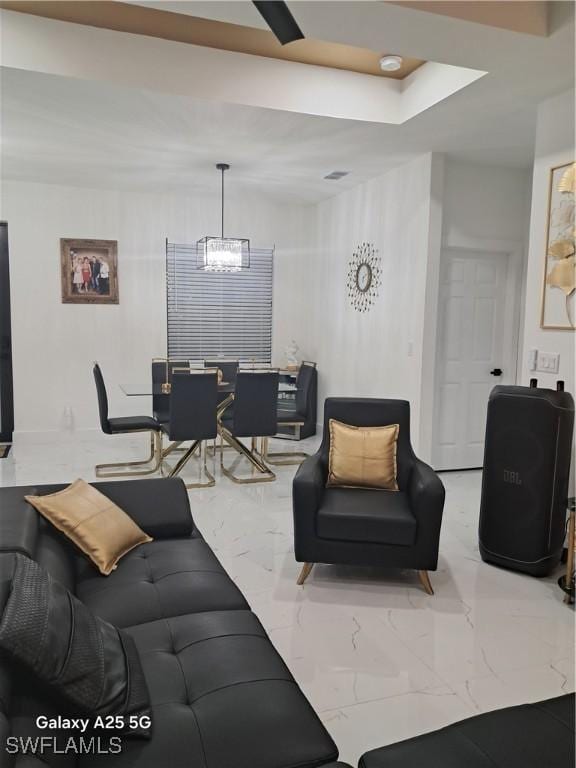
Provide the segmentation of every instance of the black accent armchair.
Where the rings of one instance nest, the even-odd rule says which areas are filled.
[[[437,568],[438,548],[445,494],[443,484],[435,472],[415,455],[410,442],[410,405],[404,400],[381,399],[329,398],[325,400],[323,438],[319,451],[302,463],[293,481],[293,499],[295,559],[304,564],[297,583],[303,584],[315,563],[369,565],[417,569],[422,586],[430,594],[434,594],[427,572]],[[399,491],[336,487],[326,487],[328,471],[330,440],[329,419],[357,426],[382,426],[399,423],[397,450],[397,479]]]

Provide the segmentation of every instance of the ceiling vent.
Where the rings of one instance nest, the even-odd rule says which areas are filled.
[[[331,180],[339,180],[345,176],[349,174],[349,172],[347,171],[334,171],[324,177],[324,179]]]

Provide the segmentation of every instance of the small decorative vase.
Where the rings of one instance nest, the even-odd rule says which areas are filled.
[[[297,355],[299,351],[299,347],[293,339],[290,344],[286,347],[285,351],[287,362],[287,369],[294,369],[299,367],[299,364]]]

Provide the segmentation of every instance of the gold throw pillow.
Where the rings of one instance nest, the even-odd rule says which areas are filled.
[[[89,557],[103,575],[109,575],[116,567],[119,560],[127,553],[139,545],[153,540],[119,507],[95,488],[79,478],[68,487],[56,493],[40,496],[26,495],[25,499],[32,505],[53,525],[65,535],[85,554]]]
[[[361,427],[349,425],[330,419],[329,424],[330,436],[329,469],[327,486],[334,486],[375,488],[398,491],[396,455],[399,424],[385,426]]]

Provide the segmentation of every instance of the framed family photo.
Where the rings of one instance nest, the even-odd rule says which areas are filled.
[[[549,197],[548,202],[546,248],[542,300],[541,325],[542,329],[575,330],[576,276],[575,245],[575,187],[576,167],[574,162],[551,168],[549,182]]]
[[[119,304],[118,280],[117,240],[74,239],[62,238],[60,242],[61,246],[61,273],[62,303],[97,304]]]

